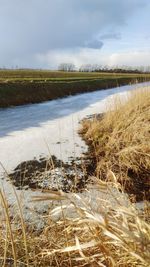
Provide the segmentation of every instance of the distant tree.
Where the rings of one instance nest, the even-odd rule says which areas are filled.
[[[144,67],[143,68],[143,72],[150,73],[150,66],[146,66]]]
[[[93,69],[92,64],[85,64],[83,65],[79,68],[80,73],[81,72],[91,72]]]
[[[75,65],[72,63],[62,63],[58,66],[58,70],[61,71],[65,71],[70,72],[75,71]]]
[[[112,66],[106,65],[90,64],[83,64],[85,65],[81,65],[79,69],[80,72],[102,72],[107,73],[105,72],[114,73],[146,73],[150,73],[150,66],[133,66],[119,65],[121,66],[116,65]]]
[[[79,69],[80,72],[104,72],[108,71],[108,66],[102,66],[98,64],[83,64],[85,65],[81,65]]]

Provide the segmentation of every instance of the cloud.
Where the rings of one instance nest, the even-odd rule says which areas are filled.
[[[150,64],[150,50],[148,51],[131,51],[119,53],[115,53],[110,56],[108,62],[109,65],[121,65],[123,64],[129,66],[149,66]]]
[[[149,66],[150,64],[150,50],[144,51],[132,51],[113,53],[109,53],[105,54],[102,50],[87,48],[77,48],[79,49],[63,50],[52,50],[48,52],[45,54],[37,54],[36,57],[37,62],[40,62],[41,65],[51,69],[57,69],[58,65],[63,62],[73,63],[78,68],[83,64],[95,64],[111,66],[119,66],[123,65],[130,66]]]
[[[78,49],[55,50],[51,50],[44,54],[37,54],[36,56],[36,60],[42,65],[46,65],[48,68],[57,69],[58,65],[63,62],[72,63],[78,68],[84,63],[87,64],[99,62],[98,58],[101,53],[101,50],[88,48],[76,48]]]
[[[90,41],[85,43],[85,47],[90,48],[97,49],[101,49],[103,46],[103,42],[99,40],[92,40]]]
[[[100,49],[105,45],[104,40],[113,38],[117,39],[117,35],[113,32],[119,31],[127,23],[128,19],[137,9],[146,4],[147,0],[128,0],[124,1],[116,0],[48,0],[12,0],[0,0],[0,32],[1,36],[0,49],[0,53],[1,65],[9,66],[18,64],[20,66],[40,66],[40,62],[37,61],[37,54],[46,54],[50,51],[64,51],[68,50],[68,56],[71,50],[84,48]]]
[[[99,36],[100,39],[103,40],[108,40],[112,39],[119,40],[121,39],[121,34],[119,33],[114,33],[116,32],[112,33],[108,32],[110,33],[106,33]]]

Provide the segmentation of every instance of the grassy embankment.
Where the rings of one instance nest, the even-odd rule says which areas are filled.
[[[49,221],[44,230],[40,233],[29,230],[23,221],[23,216],[19,221],[9,217],[9,206],[3,192],[1,190],[1,202],[3,218],[0,221],[0,258],[1,266],[51,266],[66,267],[70,266],[113,267],[150,267],[150,227],[148,223],[150,216],[147,205],[142,214],[139,214],[131,202],[128,207],[121,205],[118,198],[118,207],[113,206],[109,207],[109,212],[100,213],[98,209],[91,209],[89,203],[85,203],[83,208],[73,202],[73,197],[69,201],[76,209],[78,214],[76,218],[68,220],[66,217],[61,221],[54,223],[49,215]],[[99,181],[97,185],[97,190],[106,190],[110,184],[118,190],[135,187],[138,192],[142,192],[141,184],[143,189],[148,188],[148,181],[150,170],[150,134],[149,130],[150,114],[150,92],[148,90],[132,94],[127,103],[123,104],[117,101],[114,111],[109,111],[103,118],[84,125],[84,131],[86,139],[90,140],[93,148],[97,171],[97,175],[106,181]],[[52,192],[45,198],[50,199],[60,199],[69,198],[69,194],[65,194],[57,192]],[[95,203],[101,207],[102,203],[100,199]],[[64,210],[61,204],[60,210]],[[140,187],[136,187],[139,182]]]
[[[44,101],[50,100],[70,95],[97,90],[110,88],[131,83],[142,82],[150,79],[150,74],[135,74],[105,73],[101,73],[69,72],[47,71],[29,70],[0,70],[0,107],[6,107],[19,105],[31,103],[38,103]]]
[[[120,182],[127,192],[134,195],[138,201],[145,198],[150,200],[150,127],[150,88],[147,89],[139,90],[132,92],[128,101],[123,103],[118,99],[116,97],[111,105],[115,107],[112,111],[110,110],[101,117],[101,119],[96,119],[92,122],[86,121],[84,122],[83,133],[91,148],[90,155],[93,160],[93,164],[96,176],[106,180],[106,174],[109,169],[115,173],[117,181]]]

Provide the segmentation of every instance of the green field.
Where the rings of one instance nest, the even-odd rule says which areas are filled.
[[[19,81],[26,80],[68,80],[88,79],[99,78],[103,78],[107,77],[112,78],[117,77],[115,78],[122,77],[150,77],[150,74],[140,74],[134,73],[136,74],[130,73],[110,73],[105,72],[101,73],[97,72],[70,72],[58,71],[38,70],[32,70],[28,69],[30,70],[0,70],[0,81],[16,81],[21,80]]]
[[[82,72],[62,72],[58,71],[38,70],[0,70],[0,107],[7,107],[25,104],[34,103],[38,103],[44,101],[55,99],[57,98],[80,93],[93,91],[95,90],[106,89],[122,85],[138,82],[142,82],[150,80],[150,74],[142,74],[114,73]]]

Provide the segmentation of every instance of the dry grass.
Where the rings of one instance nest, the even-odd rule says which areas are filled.
[[[114,99],[113,110],[109,110],[100,120],[96,119],[92,122],[84,122],[84,137],[91,145],[94,159],[96,159],[96,175],[102,179],[106,179],[106,174],[108,170],[112,170],[115,174],[117,178],[128,192],[136,195],[137,199],[141,199],[144,197],[149,198],[150,174],[150,88],[145,89],[140,89],[132,92],[128,95],[128,99],[124,103],[119,99]]]
[[[148,208],[145,207],[145,211],[143,215],[139,215],[132,204],[127,207],[120,205],[117,209],[109,207],[109,211],[104,213],[100,213],[97,208],[91,208],[90,203],[83,202],[78,195],[74,194],[74,198],[70,199],[69,194],[53,192],[46,199],[67,199],[70,204],[76,211],[76,216],[72,219],[68,219],[63,216],[64,207],[61,205],[50,213],[49,217],[49,221],[43,232],[39,233],[26,231],[27,247],[25,246],[23,230],[18,221],[16,222],[9,217],[9,210],[6,199],[1,191],[1,196],[4,214],[3,220],[0,223],[0,260],[1,266],[57,266],[61,267],[76,266],[130,267],[140,266],[143,267],[148,267],[150,263],[150,256],[149,252],[150,246],[150,227],[147,221],[149,214]],[[54,224],[51,219],[51,214],[56,214],[62,211],[62,219]],[[102,183],[97,181],[96,189],[101,191],[106,189],[109,183]],[[82,202],[82,206],[73,200],[76,198]],[[118,184],[116,182],[112,185],[118,188]],[[100,199],[98,205],[102,205]],[[44,199],[41,197],[38,201]],[[25,223],[23,228],[26,228]],[[114,177],[113,173],[110,174]]]

